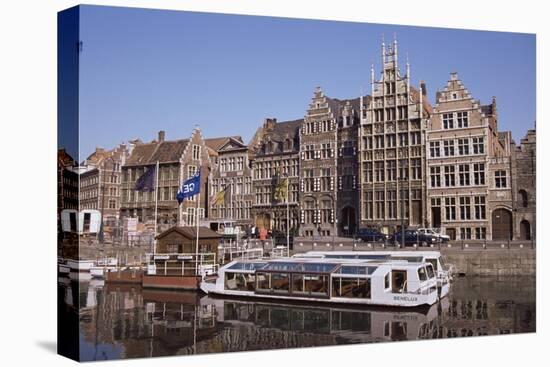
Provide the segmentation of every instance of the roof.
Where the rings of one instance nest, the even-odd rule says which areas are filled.
[[[125,165],[145,165],[152,164],[158,161],[161,163],[166,162],[174,162],[179,160],[185,150],[189,141],[187,138],[182,140],[157,142],[153,142],[144,144],[137,144],[128,158]]]
[[[425,95],[422,100],[423,108],[423,112],[429,116],[433,114],[433,108],[428,99]],[[413,102],[417,103],[419,101],[420,97],[420,91],[415,88],[411,86],[410,89],[410,94],[413,101]]]
[[[192,226],[174,226],[163,232],[158,235],[155,239],[161,239],[166,236],[174,232],[175,232],[189,239],[196,239],[196,227]],[[216,232],[206,227],[199,227],[199,239],[215,239],[223,237]]]
[[[221,137],[204,139],[205,145],[209,148],[215,151],[218,151],[228,140],[233,139],[234,139],[242,143],[243,141],[241,136],[229,136],[227,137]]]

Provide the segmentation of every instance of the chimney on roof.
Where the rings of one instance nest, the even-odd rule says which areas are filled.
[[[160,142],[164,142],[165,138],[165,132],[164,130],[160,130],[158,133],[158,140],[159,144]]]
[[[423,96],[427,96],[427,90],[425,81],[421,80],[420,83],[421,92]]]
[[[264,129],[269,130],[273,129],[274,128],[277,121],[277,119],[275,118],[265,118],[264,121]]]

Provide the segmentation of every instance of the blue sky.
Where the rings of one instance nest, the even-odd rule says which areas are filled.
[[[109,148],[133,138],[149,141],[155,138],[158,130],[166,130],[167,139],[187,138],[197,123],[206,137],[241,135],[246,143],[265,117],[275,117],[280,121],[303,117],[315,87],[320,85],[326,94],[335,98],[351,98],[359,96],[361,90],[370,92],[370,65],[374,62],[377,77],[380,71],[382,34],[389,41],[397,34],[401,69],[404,75],[406,55],[410,58],[413,85],[423,79],[427,84],[428,96],[433,105],[436,90],[444,88],[451,72],[456,71],[474,97],[487,105],[493,96],[497,97],[500,130],[511,130],[517,142],[534,123],[536,110],[535,36],[530,34],[507,33],[326,21],[91,6],[82,6],[80,15],[82,50],[80,62],[80,157],[84,158],[98,146]]]

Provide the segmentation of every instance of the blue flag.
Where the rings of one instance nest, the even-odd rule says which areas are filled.
[[[185,181],[182,186],[176,197],[179,204],[185,200],[186,198],[190,198],[197,194],[199,194],[200,190],[200,168],[195,175]]]
[[[136,191],[147,192],[151,192],[155,191],[156,166],[151,166],[153,167],[148,168],[146,172],[143,174],[136,180],[134,188]]]

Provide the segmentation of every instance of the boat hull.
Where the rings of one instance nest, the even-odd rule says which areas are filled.
[[[200,289],[210,296],[228,298],[239,298],[258,299],[276,301],[308,303],[314,303],[333,304],[357,306],[382,306],[386,307],[409,308],[429,306],[436,304],[439,298],[436,291],[425,295],[420,294],[416,295],[410,294],[393,294],[394,297],[398,297],[398,299],[393,298],[386,300],[373,300],[345,298],[333,298],[301,297],[265,294],[260,294],[252,292],[239,292],[213,289],[212,284],[201,284]]]

